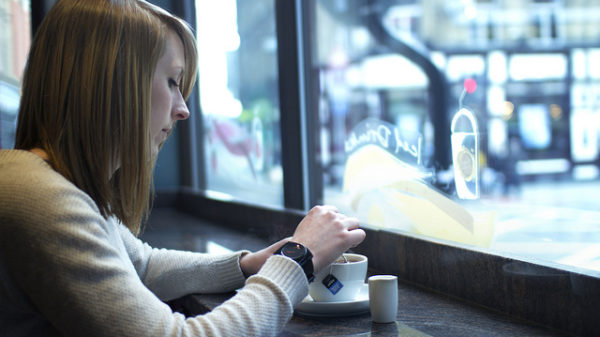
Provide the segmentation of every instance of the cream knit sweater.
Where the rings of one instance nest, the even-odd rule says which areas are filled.
[[[290,259],[280,256],[270,257],[258,274],[245,280],[239,266],[240,252],[218,256],[197,253],[154,249],[137,239],[125,226],[113,219],[105,220],[90,197],[52,169],[45,161],[30,152],[15,150],[1,150],[0,155],[0,336],[226,336],[275,336],[292,316],[293,306],[307,296],[308,284],[301,268]],[[183,315],[171,311],[164,301],[192,293],[210,293],[230,291],[242,287],[238,294],[208,314],[186,319]]]

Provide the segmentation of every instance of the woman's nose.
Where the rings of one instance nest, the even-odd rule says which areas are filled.
[[[177,89],[174,100],[173,113],[173,119],[176,120],[184,120],[188,118],[189,118],[190,113],[181,93]]]

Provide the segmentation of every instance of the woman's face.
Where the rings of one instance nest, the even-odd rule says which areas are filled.
[[[157,64],[153,80],[152,88],[151,107],[151,127],[152,153],[155,158],[161,145],[165,140],[173,129],[176,121],[189,118],[189,112],[181,93],[180,88],[181,81],[185,65],[184,51],[182,42],[176,33],[169,29],[166,42],[165,49]]]

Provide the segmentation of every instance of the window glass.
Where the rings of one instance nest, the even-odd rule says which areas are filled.
[[[20,94],[20,85],[30,43],[31,28],[30,19],[30,5],[28,0],[7,0],[0,2],[0,148],[12,148],[14,144],[17,114],[19,106]]]
[[[196,0],[197,28],[199,51],[199,79],[200,101],[204,128],[203,133],[205,172],[208,192],[215,196],[238,199],[248,202],[279,206],[283,205],[283,176],[281,167],[277,62],[277,51],[274,2],[266,0],[251,1],[222,0],[218,1]],[[256,197],[259,190],[260,199]]]
[[[548,1],[543,3],[532,1],[507,2],[497,1],[343,1],[314,0],[308,5],[311,30],[306,40],[314,51],[310,65],[319,83],[318,109],[318,145],[314,152],[322,168],[323,200],[361,219],[363,223],[374,228],[406,232],[483,248],[524,258],[561,264],[569,268],[580,268],[590,273],[600,274],[600,214],[597,201],[600,197],[600,84],[597,42],[600,37],[600,29],[592,24],[593,18],[600,14],[600,7],[578,2]]]

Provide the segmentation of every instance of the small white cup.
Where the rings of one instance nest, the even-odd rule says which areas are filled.
[[[309,293],[315,302],[335,302],[350,301],[354,300],[365,283],[366,273],[367,275],[368,260],[366,256],[358,254],[348,253],[343,254],[347,261],[346,263],[343,259],[339,259],[330,265],[324,268],[315,275],[315,279],[311,283],[309,287]],[[329,278],[330,282],[330,288],[326,287],[323,282],[329,275],[333,275],[334,279]],[[336,279],[339,283],[335,283]]]
[[[389,275],[376,275],[368,278],[369,288],[369,298],[372,321],[376,323],[388,323],[396,321],[398,302],[398,285],[397,276]]]

